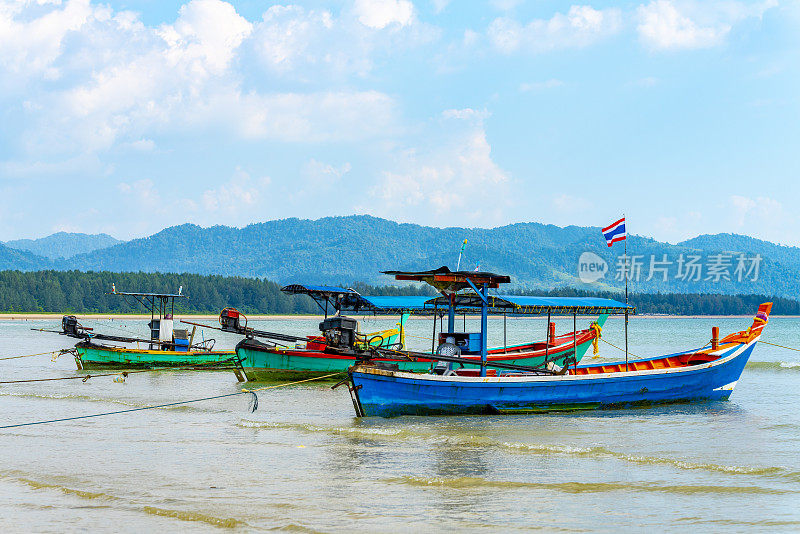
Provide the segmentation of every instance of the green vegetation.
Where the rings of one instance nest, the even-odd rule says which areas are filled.
[[[204,276],[193,274],[133,273],[57,271],[48,270],[34,272],[0,271],[0,312],[77,313],[145,313],[144,309],[135,299],[109,294],[113,283],[119,291],[140,292],[176,293],[182,285],[186,299],[176,299],[176,313],[217,313],[226,306],[233,306],[246,313],[292,314],[297,313],[316,313],[318,309],[311,299],[296,297],[282,293],[278,285],[270,281],[239,277]]]
[[[206,228],[188,224],[167,228],[153,235],[61,259],[51,259],[0,245],[0,269],[160,272],[263,278],[281,283],[333,284],[357,280],[379,286],[393,284],[395,280],[379,272],[388,269],[429,269],[447,265],[454,269],[462,241],[469,239],[460,267],[470,270],[476,268],[511,275],[513,290],[547,290],[563,287],[600,291],[619,291],[623,284],[617,265],[623,246],[608,248],[599,228],[521,223],[495,228],[439,228],[399,223],[365,215],[323,218],[318,220],[282,219],[236,228],[221,226]],[[674,245],[630,234],[627,249],[637,266],[629,287],[633,293],[708,293],[736,295],[765,294],[794,299],[800,292],[800,248],[788,247],[734,234],[703,235]],[[589,286],[578,280],[578,260],[584,252],[593,252],[608,266],[606,276]],[[69,233],[39,240],[71,252],[88,246]],[[760,258],[757,271],[737,272],[740,256]],[[715,277],[711,269],[715,257],[725,254],[725,276]],[[691,277],[684,264],[695,257],[702,271]],[[668,265],[660,271],[653,268],[663,261]]]
[[[187,299],[178,299],[175,311],[184,314],[195,313],[215,314],[227,306],[232,306],[251,314],[317,314],[319,310],[309,297],[285,295],[278,284],[265,280],[240,277],[205,276],[194,274],[130,273],[63,271],[46,270],[32,272],[0,271],[0,313],[143,313],[143,309],[135,300],[109,294],[112,283],[121,291],[155,292],[172,293],[182,286]],[[771,300],[774,304],[773,314],[800,315],[800,301],[757,295],[737,295],[656,293],[652,294],[631,294],[630,301],[640,314],[731,315],[752,314],[760,303]],[[337,285],[352,288],[366,295],[435,295],[431,288],[423,285],[375,286],[357,283]],[[524,294],[555,296],[596,296],[621,300],[620,292],[592,292],[567,288],[548,291],[525,291]]]

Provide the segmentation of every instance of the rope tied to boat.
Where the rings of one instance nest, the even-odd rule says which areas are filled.
[[[255,412],[258,407],[258,398],[256,391],[275,389],[292,385],[330,378],[344,374],[344,371],[330,374],[286,383],[276,385],[260,387],[261,388],[242,388],[241,393],[248,393],[252,394],[250,409],[251,413]]]
[[[22,355],[17,356],[5,357],[0,358],[0,360],[7,360],[23,358],[36,356],[47,355],[57,354],[59,355],[64,352],[71,350],[69,349],[60,349],[51,351],[38,353]]]
[[[601,338],[600,340],[617,349],[621,351],[622,352],[626,352],[625,349],[618,346],[606,340]],[[628,351],[627,354],[636,358],[641,358],[641,356],[639,356]]]
[[[767,342],[762,340],[759,340],[759,342],[765,344],[785,349],[800,352],[800,349],[781,345],[774,343]]]
[[[592,322],[590,325],[590,329],[594,331],[594,337],[592,341],[593,353],[593,358],[599,358],[599,342],[601,338],[602,332],[602,327],[596,322]]]
[[[6,429],[68,421],[100,417],[119,414],[153,409],[170,407],[211,400],[236,396],[246,394],[252,394],[255,399],[251,399],[251,403],[250,407],[253,412],[258,408],[258,401],[255,391],[259,391],[269,389],[274,389],[299,383],[325,379],[344,374],[340,372],[318,377],[254,389],[243,389],[237,392],[168,403],[113,411],[62,418],[22,423],[0,426],[0,429]],[[129,371],[126,373],[133,373],[138,371]],[[68,378],[82,378],[80,377],[65,377]],[[109,376],[107,375],[93,375],[96,376]],[[53,379],[43,379],[46,380],[55,380]],[[119,373],[111,373],[117,375]]]

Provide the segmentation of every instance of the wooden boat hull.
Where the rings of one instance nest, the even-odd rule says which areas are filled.
[[[513,413],[608,408],[667,403],[679,403],[706,400],[723,400],[729,397],[745,366],[755,345],[754,341],[728,349],[717,361],[674,369],[657,369],[601,374],[585,374],[558,376],[480,377],[444,377],[436,375],[395,372],[363,366],[353,369],[350,374],[355,394],[365,416],[381,416],[451,414]]]
[[[235,351],[192,351],[184,352],[134,349],[99,345],[88,343],[78,343],[75,347],[77,369],[122,368],[189,367],[213,367],[217,364],[222,365],[231,365],[236,356]]]
[[[252,339],[245,339],[236,346],[236,354],[241,360],[248,381],[261,381],[310,378],[346,371],[356,363],[353,357],[314,350],[296,349],[283,349],[266,345]],[[577,354],[577,362],[581,359],[592,344],[596,334],[591,328],[578,332],[574,352],[571,333],[557,337],[558,344],[548,349],[547,360],[559,366],[564,366],[567,359],[571,361],[573,354]],[[541,365],[545,360],[545,350],[541,348],[516,355],[511,352],[503,353],[503,349],[491,349],[489,356],[490,360],[511,364],[532,366]],[[416,360],[379,358],[375,361],[396,365],[403,371],[416,372],[427,372],[430,368],[433,361],[424,359]],[[533,346],[537,344],[508,347],[508,350]],[[480,363],[476,358],[476,365],[467,367],[479,368]]]

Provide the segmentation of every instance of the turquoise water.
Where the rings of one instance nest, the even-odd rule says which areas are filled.
[[[6,530],[39,532],[176,530],[199,531],[278,529],[305,532],[362,529],[367,531],[478,530],[619,531],[702,529],[715,532],[800,531],[800,353],[761,344],[728,402],[644,409],[518,416],[356,419],[347,391],[323,385],[302,385],[259,392],[259,410],[250,414],[246,395],[176,407],[0,431],[0,513]],[[122,384],[108,378],[0,385],[1,425],[95,413],[234,392],[239,388],[232,372],[168,372],[132,374]],[[748,327],[750,318],[635,318],[630,325],[630,352],[639,356],[650,356],[704,345],[714,324],[725,334]],[[30,331],[30,327],[55,327],[55,321],[0,321],[0,358],[70,347],[66,337]],[[0,381],[80,375],[69,355],[52,362],[47,355],[0,361]],[[800,318],[772,318],[763,340],[800,348]],[[544,320],[508,319],[508,343],[543,338]],[[292,333],[313,333],[319,319],[258,321],[256,328]],[[95,321],[93,325],[108,332],[144,333],[145,321]],[[622,346],[621,320],[611,318],[602,332],[610,342]],[[408,334],[430,337],[430,320],[412,318]],[[502,344],[502,320],[491,320],[492,344]],[[217,348],[232,348],[238,338],[216,332]],[[363,331],[390,327],[392,320],[365,320]],[[601,360],[617,360],[621,353],[601,343]],[[557,332],[571,331],[572,319],[558,321]],[[408,337],[418,349],[426,348],[431,341]]]

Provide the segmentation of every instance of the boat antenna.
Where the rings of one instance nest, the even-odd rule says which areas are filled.
[[[467,244],[468,240],[465,238],[461,246],[458,258],[457,267],[456,271],[460,271],[460,264],[464,250]]]

